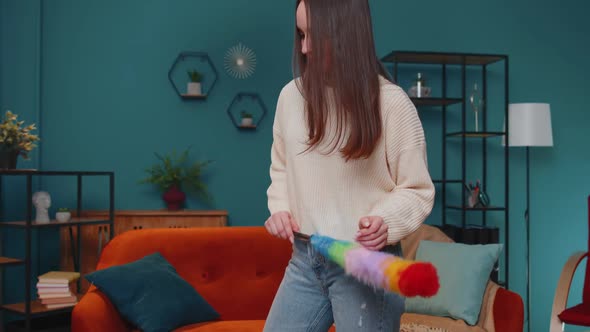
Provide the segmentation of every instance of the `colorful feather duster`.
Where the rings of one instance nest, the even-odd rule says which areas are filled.
[[[428,297],[436,295],[440,286],[436,268],[430,263],[407,260],[389,253],[368,250],[360,245],[352,242],[339,240],[314,234],[310,239],[312,246],[325,257],[341,266],[346,272],[361,281],[376,288],[382,288],[402,295],[406,297],[413,297],[417,296]]]

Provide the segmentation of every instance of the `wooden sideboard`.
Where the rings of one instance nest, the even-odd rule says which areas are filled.
[[[127,210],[115,211],[114,224],[114,237],[124,232],[140,229],[163,228],[223,227],[227,225],[227,211],[217,210],[213,211],[197,210],[183,210],[177,211],[159,210],[149,211],[143,210],[137,211]],[[102,249],[109,240],[109,225],[85,225],[80,227],[81,239],[80,261],[81,265],[80,271],[82,276],[94,271]],[[60,269],[73,272],[74,268],[71,243],[77,244],[77,227],[63,227],[60,232]],[[85,211],[79,216],[100,219],[108,219],[108,211]],[[81,292],[85,292],[90,284],[82,277],[81,282]]]

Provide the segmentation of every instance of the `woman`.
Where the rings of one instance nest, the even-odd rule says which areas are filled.
[[[405,300],[396,294],[373,289],[345,274],[342,268],[326,260],[304,240],[294,236],[294,231],[309,234],[320,234],[343,240],[355,241],[371,250],[381,250],[401,255],[399,241],[419,227],[430,213],[434,199],[434,188],[427,168],[426,147],[423,130],[415,108],[403,90],[388,81],[375,52],[368,0],[298,0],[296,10],[297,31],[294,50],[294,69],[298,78],[283,88],[279,97],[273,128],[270,175],[272,183],[267,190],[270,215],[264,226],[273,235],[293,242],[293,254],[268,316],[264,331],[327,331],[334,322],[339,331],[398,331]]]

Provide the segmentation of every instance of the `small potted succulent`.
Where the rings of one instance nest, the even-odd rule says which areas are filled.
[[[253,126],[253,115],[250,113],[243,111],[241,113],[241,126],[245,127],[249,127]]]
[[[24,121],[18,121],[18,116],[10,111],[6,111],[4,119],[0,123],[0,169],[16,169],[17,160],[19,155],[25,159],[29,159],[28,155],[36,146],[35,142],[40,140],[38,136],[31,133],[34,130],[36,130],[35,124],[24,126]]]
[[[195,95],[199,96],[202,95],[201,80],[202,82],[202,74],[199,72],[195,70],[190,70],[189,72],[188,70],[189,81],[187,87],[187,94],[190,95]]]
[[[71,220],[71,213],[69,209],[67,208],[63,208],[63,207],[58,209],[58,212],[56,212],[56,220],[59,222],[67,222]]]

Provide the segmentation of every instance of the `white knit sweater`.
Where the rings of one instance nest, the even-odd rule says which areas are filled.
[[[388,243],[396,243],[421,225],[432,210],[435,192],[427,167],[426,145],[422,126],[415,107],[402,89],[381,77],[381,110],[383,126],[383,134],[371,156],[366,159],[345,161],[337,149],[329,155],[322,154],[330,141],[325,139],[325,144],[318,149],[302,152],[307,148],[308,132],[304,108],[304,100],[294,81],[286,85],[280,93],[274,120],[270,173],[271,183],[267,191],[269,210],[271,214],[281,211],[289,211],[304,233],[324,235],[353,242],[360,218],[366,216],[381,216],[388,226]],[[333,126],[328,126],[327,132],[333,134]]]

